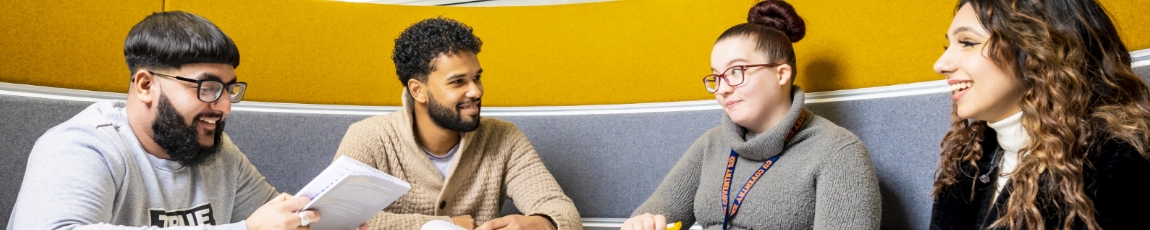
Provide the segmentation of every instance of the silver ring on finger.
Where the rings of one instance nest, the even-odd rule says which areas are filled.
[[[310,220],[306,213],[306,212],[301,211],[300,213],[299,211],[300,225],[301,227],[305,227],[309,225],[310,224]]]

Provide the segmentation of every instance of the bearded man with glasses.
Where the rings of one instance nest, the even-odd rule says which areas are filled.
[[[234,42],[212,23],[197,15],[177,11],[152,14],[132,28],[125,42],[124,54],[131,74],[127,100],[95,103],[71,119],[47,131],[36,143],[29,157],[24,179],[7,229],[137,229],[144,226],[160,228],[193,229],[307,229],[310,223],[320,221],[319,213],[312,211],[295,212],[309,201],[306,197],[292,198],[287,194],[280,194],[273,188],[223,132],[232,103],[240,102],[247,87],[246,83],[238,81],[235,70],[239,63],[239,52]]]

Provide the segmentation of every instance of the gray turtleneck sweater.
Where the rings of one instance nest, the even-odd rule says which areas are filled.
[[[729,223],[729,229],[878,229],[880,224],[881,200],[877,178],[871,161],[863,143],[851,132],[819,116],[809,113],[802,127],[788,143],[782,143],[803,109],[804,92],[796,86],[792,90],[793,100],[790,111],[782,121],[765,132],[744,140],[745,129],[734,123],[727,115],[723,116],[720,126],[711,129],[696,140],[664,179],[655,192],[631,216],[647,213],[666,216],[668,222],[682,221],[685,227],[699,222],[706,229],[722,229],[723,215],[720,199],[724,175],[731,149],[739,154],[731,183],[730,201],[734,198],[753,173],[769,158],[781,154],[779,158],[748,193],[737,214]]]

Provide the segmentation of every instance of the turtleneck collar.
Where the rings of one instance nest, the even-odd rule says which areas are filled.
[[[996,131],[996,134],[999,145],[1004,150],[1008,152],[1017,153],[1020,149],[1026,145],[1029,140],[1027,133],[1024,130],[1021,123],[1022,111],[1002,120],[995,122],[988,122],[988,126]]]
[[[729,146],[742,157],[757,161],[763,161],[781,153],[789,143],[782,143],[789,133],[794,123],[798,118],[803,108],[805,98],[804,93],[800,87],[796,86],[792,86],[792,101],[791,108],[783,119],[777,124],[760,134],[745,136],[747,130],[733,122],[728,114],[724,113],[722,119],[720,126],[724,128],[719,140],[721,143]],[[808,115],[806,123],[810,123],[811,117]],[[793,138],[790,142],[797,142]],[[745,141],[743,137],[749,137]]]

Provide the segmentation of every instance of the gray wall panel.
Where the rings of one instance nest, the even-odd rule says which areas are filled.
[[[241,150],[273,186],[280,191],[294,194],[332,162],[335,153],[349,125],[369,116],[340,115],[299,114],[234,111],[229,117],[225,130]]]
[[[0,95],[0,139],[0,163],[0,179],[0,222],[0,226],[7,226],[9,216],[19,191],[28,157],[36,140],[49,129],[69,119],[93,103],[87,102],[69,101]]]
[[[692,111],[658,113],[601,115],[498,117],[504,120],[514,122],[532,142],[548,169],[576,204],[583,217],[629,217],[631,212],[650,196],[663,178],[695,139],[708,129],[718,125],[721,111]]]
[[[926,229],[929,224],[932,196],[933,172],[937,166],[940,148],[938,144],[949,127],[951,106],[951,100],[948,92],[904,97],[827,103],[809,104],[808,108],[818,114],[855,133],[866,145],[879,178],[883,201],[882,228],[887,229]]]
[[[1143,66],[1141,67],[1133,68],[1134,72],[1139,76],[1145,81],[1150,81],[1150,66]]]
[[[718,125],[721,110],[700,111],[596,115],[552,116],[509,116],[497,118],[516,123],[532,142],[545,164],[585,217],[626,217],[653,192],[666,174],[695,139],[708,129]],[[880,175],[884,198],[884,228],[923,227],[928,220],[930,175],[937,161],[937,143],[948,119],[949,102],[944,94],[897,98],[812,104],[808,105],[811,110],[855,132],[868,146]],[[229,119],[227,131],[233,140],[273,185],[280,191],[294,193],[329,164],[339,143],[350,124],[367,117],[354,115],[325,115],[234,111]],[[0,171],[9,173],[0,184],[12,191],[0,194],[0,206],[12,207],[31,145],[44,131],[76,114],[91,103],[8,96],[0,96],[6,108],[20,108],[3,110],[0,117],[13,122],[0,127],[5,139],[13,140],[14,146],[4,149],[3,156],[7,163]],[[0,221],[7,221],[7,209],[1,209]],[[894,112],[899,108],[917,108],[912,110]]]

